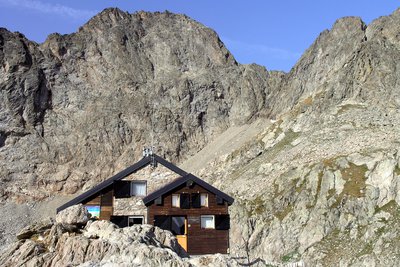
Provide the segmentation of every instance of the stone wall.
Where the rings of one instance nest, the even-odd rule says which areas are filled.
[[[123,180],[130,180],[147,181],[147,195],[155,191],[179,177],[179,175],[173,172],[167,168],[159,164],[155,169],[150,165],[127,177]],[[143,197],[134,196],[129,198],[114,198],[114,206],[113,215],[140,215],[145,217],[145,223],[147,223],[147,209],[142,200]]]

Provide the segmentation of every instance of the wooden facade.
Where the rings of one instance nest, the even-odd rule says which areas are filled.
[[[102,220],[110,220],[111,217],[113,213],[113,202],[114,194],[113,189],[112,187],[108,187],[106,188],[100,192],[94,195],[86,201],[82,202],[83,205],[88,206],[99,206],[100,208],[100,214],[99,219]]]
[[[213,229],[205,229],[201,227],[201,215],[213,215],[217,217],[220,215],[228,216],[228,204],[225,200],[221,204],[217,204],[217,196],[204,188],[196,184],[189,186],[183,184],[162,197],[162,204],[157,205],[153,200],[148,207],[148,223],[155,225],[155,216],[182,216],[186,218],[187,222],[187,252],[193,255],[197,254],[228,253],[229,245],[229,229],[216,229],[217,227]],[[202,193],[208,195],[208,203],[207,207],[193,208],[191,205],[189,209],[184,209],[180,207],[172,207],[172,194],[191,194]]]
[[[153,154],[143,158],[138,162],[61,206],[57,209],[57,213],[70,206],[81,203],[93,211],[100,220],[109,220],[121,227],[125,227],[137,223],[148,223],[170,231],[176,236],[180,245],[190,254],[194,255],[198,254],[229,253],[229,235],[230,221],[228,207],[233,203],[234,199],[197,177],[188,173],[162,158]],[[146,192],[151,179],[145,180],[147,176],[142,178],[141,170],[147,166],[155,168],[160,164],[177,175],[175,179],[161,187],[155,188],[149,192]],[[143,193],[136,193],[139,181],[142,185]],[[175,203],[178,195],[180,201],[178,206],[173,206],[173,195]],[[140,180],[128,180],[136,175]],[[202,197],[208,201],[201,204]]]

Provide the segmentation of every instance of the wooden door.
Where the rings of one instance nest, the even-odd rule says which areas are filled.
[[[187,249],[187,218],[184,216],[172,216],[172,221],[171,225],[172,231],[176,236],[178,242],[181,247],[187,251],[188,247]]]

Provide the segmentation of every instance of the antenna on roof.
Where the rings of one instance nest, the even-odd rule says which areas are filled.
[[[149,146],[151,147],[144,147],[143,150],[143,157],[148,157],[153,155],[153,147]]]
[[[143,157],[151,157],[151,166],[154,168],[158,167],[157,166],[157,161],[155,159],[153,149],[155,148],[152,146],[148,147],[144,147],[143,150]]]

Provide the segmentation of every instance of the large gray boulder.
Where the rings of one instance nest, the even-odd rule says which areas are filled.
[[[87,210],[82,204],[78,204],[67,208],[59,212],[56,216],[56,222],[62,224],[80,225],[84,225],[89,221],[90,215]]]

